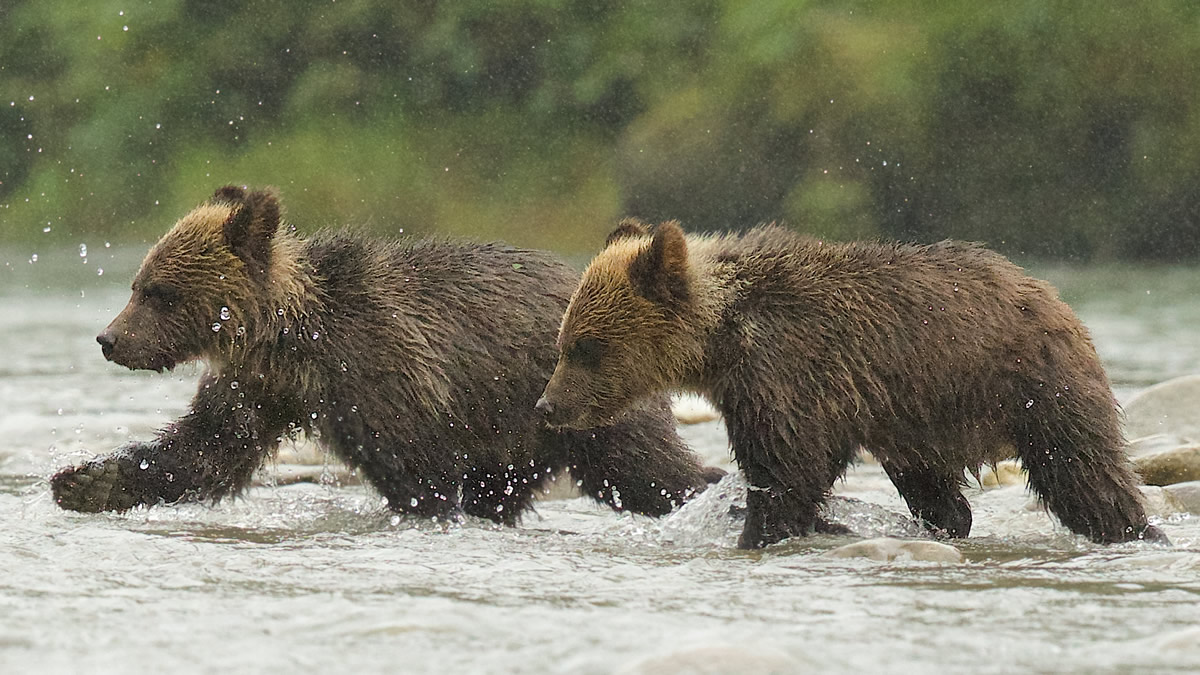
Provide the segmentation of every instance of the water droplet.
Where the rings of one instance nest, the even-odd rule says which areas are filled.
[[[318,340],[320,336],[319,337],[319,333],[314,331],[311,336],[313,340]]]
[[[1031,399],[1026,402],[1025,407],[1026,409],[1030,408],[1034,405],[1034,401]]]
[[[397,515],[393,515],[390,520],[390,524],[393,526],[397,526],[400,522],[400,517]]]
[[[239,382],[235,380],[230,383],[230,388],[236,390],[239,386]]]
[[[98,276],[102,276],[104,272],[103,268],[98,268]]]
[[[282,317],[284,314],[284,309],[279,307],[276,311],[277,315]]]
[[[311,419],[316,420],[318,417],[318,413],[314,411],[310,415]]]
[[[414,508],[418,506],[419,504],[418,499],[414,497],[410,500],[410,506]]]
[[[87,248],[86,244],[81,243],[79,246],[79,256],[82,258],[87,256]]]
[[[147,469],[149,465],[149,463],[147,459],[142,459],[142,460],[139,465],[139,468],[143,470]]]
[[[38,254],[35,253],[31,255],[29,262],[32,263],[36,263],[38,260]]]
[[[503,504],[498,504],[494,510],[498,513],[502,512],[504,508]]]
[[[218,322],[212,324],[211,328],[213,332],[219,332],[221,329],[221,324]]]
[[[220,319],[223,321],[228,321],[231,317],[231,312],[227,306],[222,306],[219,312]]]
[[[47,233],[51,232],[51,227],[49,226],[47,226],[42,229],[43,233]]]
[[[236,330],[236,334],[237,336],[241,336],[245,335],[247,329],[243,326],[238,326]]]

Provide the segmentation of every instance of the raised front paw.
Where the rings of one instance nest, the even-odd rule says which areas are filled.
[[[90,461],[82,465],[61,470],[50,479],[52,491],[55,501],[63,509],[93,513],[107,510],[120,511],[127,510],[136,504],[136,500],[124,488],[121,483],[121,468],[117,459],[111,456]]]

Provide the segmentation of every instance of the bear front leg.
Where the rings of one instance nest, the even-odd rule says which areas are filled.
[[[810,417],[799,419],[786,415],[786,410],[802,410],[810,407],[786,402],[765,403],[750,396],[736,400],[722,410],[734,456],[748,483],[746,519],[738,548],[751,549],[765,547],[788,538],[812,533],[849,534],[848,528],[826,521],[819,516],[819,508],[825,501],[836,477],[843,473],[857,446],[835,428],[827,428],[822,419]],[[802,429],[805,437],[797,436]]]
[[[217,499],[243,489],[268,452],[276,446],[286,424],[276,410],[251,402],[255,399],[227,385],[222,378],[205,375],[188,414],[168,427],[154,441],[129,443],[113,453],[58,472],[50,480],[54,500],[64,509],[87,512],[122,511],[144,504],[171,503],[192,499]]]
[[[199,477],[194,467],[186,466],[170,453],[161,452],[161,440],[147,442],[136,442],[125,445],[112,454],[94,459],[79,466],[63,469],[51,478],[51,487],[55,502],[65,509],[83,512],[124,511],[141,504],[178,501],[190,490],[194,490]]]

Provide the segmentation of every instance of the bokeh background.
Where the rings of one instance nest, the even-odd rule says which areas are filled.
[[[280,188],[291,220],[303,231],[347,223],[379,232],[447,233],[581,253],[596,250],[617,217],[678,218],[692,230],[735,229],[774,219],[825,238],[977,239],[1015,256],[1073,260],[1193,260],[1200,249],[1200,2],[1164,0],[1150,3],[735,0],[619,1],[555,0],[353,0],[236,2],[229,0],[6,0],[0,3],[0,243],[73,246],[91,236],[114,242],[152,241],[176,218],[225,182]]]

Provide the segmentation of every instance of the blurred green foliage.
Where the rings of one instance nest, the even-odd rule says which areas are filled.
[[[1068,258],[1194,258],[1200,250],[1200,4],[1184,0],[1143,3],[999,3],[683,0],[678,2],[573,0],[326,0],[319,2],[201,0],[24,0],[0,5],[0,240],[38,243],[151,239],[221,184],[276,185],[300,229],[348,223],[383,232],[444,232],[578,252],[594,250],[617,217],[677,218],[692,230],[731,229],[775,219],[826,238],[978,239],[1013,254]]]

